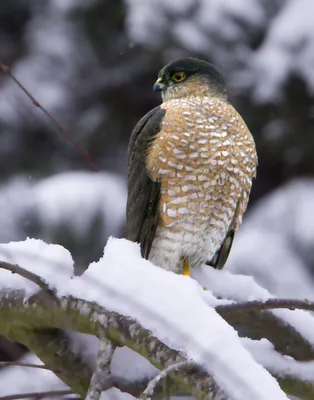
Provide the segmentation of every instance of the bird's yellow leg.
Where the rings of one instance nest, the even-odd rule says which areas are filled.
[[[184,257],[183,260],[183,270],[182,275],[186,276],[190,276],[191,278],[190,268],[189,264],[188,257]],[[205,287],[203,287],[203,290],[207,291],[208,289]]]
[[[190,268],[189,264],[188,257],[185,257],[183,260],[183,270],[182,274],[186,276],[191,276],[190,272]]]

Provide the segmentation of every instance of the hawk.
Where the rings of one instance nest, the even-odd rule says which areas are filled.
[[[136,125],[131,135],[128,152],[127,239],[140,243],[142,256],[157,265],[174,272],[190,276],[190,269],[206,263],[216,268],[222,268],[227,260],[232,244],[235,232],[239,227],[248,202],[253,177],[256,175],[257,157],[254,140],[244,121],[228,100],[227,90],[223,75],[207,62],[191,58],[171,62],[161,69],[152,90],[161,92],[162,104],[148,112]]]

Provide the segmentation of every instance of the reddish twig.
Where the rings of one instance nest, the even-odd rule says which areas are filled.
[[[81,153],[93,171],[97,172],[99,169],[94,162],[92,158],[88,152],[78,143],[74,140],[71,134],[67,132],[49,112],[38,102],[24,86],[13,74],[10,67],[4,64],[0,60],[0,70],[3,74],[7,75],[12,78],[12,79],[18,86],[22,90],[35,106],[39,108],[57,128],[61,133],[73,146],[79,153]]]

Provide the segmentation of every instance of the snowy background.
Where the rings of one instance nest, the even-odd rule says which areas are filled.
[[[167,61],[184,56],[194,56],[206,59],[217,65],[226,75],[233,103],[243,116],[255,138],[259,157],[258,177],[254,183],[249,209],[237,237],[226,270],[252,276],[259,284],[277,296],[314,299],[314,161],[314,0],[89,0],[1,0],[0,5],[0,59],[12,67],[15,74],[31,92],[73,135],[76,141],[89,151],[100,172],[96,173],[90,170],[84,159],[8,78],[0,75],[0,242],[5,243],[33,237],[60,244],[70,250],[78,272],[101,257],[108,235],[123,237],[126,190],[126,147],[132,127],[143,114],[159,103],[159,96],[150,90],[158,71]],[[25,350],[0,339],[0,359],[17,359]],[[21,370],[1,368],[0,387],[12,381],[23,382]],[[37,371],[29,370],[26,376],[27,391],[37,390],[29,376]],[[48,390],[49,373],[42,374]],[[13,393],[9,388],[4,394]]]

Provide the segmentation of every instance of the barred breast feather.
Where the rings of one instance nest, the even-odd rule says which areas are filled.
[[[191,267],[198,266],[215,255],[230,228],[237,230],[242,220],[242,215],[246,208],[253,178],[256,173],[257,157],[253,138],[241,117],[229,103],[215,98],[196,96],[186,98],[169,100],[160,106],[165,112],[160,126],[160,130],[150,144],[147,155],[147,171],[152,180],[160,183],[160,196],[158,208],[159,218],[149,256],[151,261],[175,272],[181,272],[183,257],[189,257]]]

